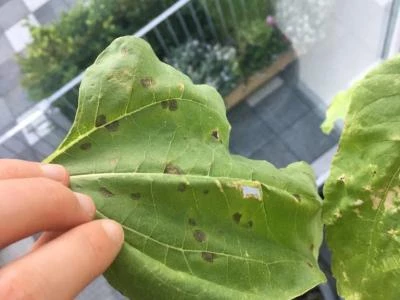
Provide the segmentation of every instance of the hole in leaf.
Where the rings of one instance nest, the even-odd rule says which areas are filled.
[[[102,115],[97,116],[95,123],[96,127],[99,127],[104,125],[105,123],[106,125],[106,117],[103,113]]]
[[[114,195],[111,191],[104,187],[100,187],[100,189],[99,190],[102,195],[106,197],[112,197]]]
[[[219,131],[216,129],[214,130],[213,130],[211,134],[212,136],[213,137],[217,140],[221,140],[220,139]]]
[[[85,142],[87,143],[84,143],[79,146],[81,150],[82,150],[86,151],[90,149],[92,145],[90,142]]]
[[[202,259],[210,263],[213,263],[214,259],[217,257],[216,254],[209,252],[202,252],[201,255]]]
[[[203,231],[199,230],[195,230],[193,233],[193,237],[194,237],[196,241],[200,242],[204,242],[206,239],[206,235]]]
[[[237,224],[239,223],[242,216],[243,215],[238,212],[237,212],[233,214],[232,217],[233,221]]]

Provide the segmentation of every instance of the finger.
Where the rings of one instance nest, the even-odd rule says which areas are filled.
[[[115,258],[123,242],[123,231],[119,224],[110,220],[99,220],[84,224],[72,229],[61,236],[22,258],[8,265],[0,270],[0,299],[72,299],[88,284],[96,277],[105,271]]]
[[[0,159],[0,179],[26,178],[37,177],[44,177],[52,179],[60,182],[65,185],[69,185],[69,177],[68,173],[64,167],[60,165],[54,164],[45,164],[34,162],[12,159]]]
[[[65,232],[59,231],[49,231],[42,233],[38,239],[36,240],[32,246],[31,251],[34,251],[44,245],[58,237],[64,233]]]
[[[60,183],[46,178],[28,178],[26,179],[13,179],[0,181],[0,248],[22,238],[41,231],[56,231],[65,230],[92,219],[95,212],[95,207],[93,202],[89,197],[79,193],[75,193]]]

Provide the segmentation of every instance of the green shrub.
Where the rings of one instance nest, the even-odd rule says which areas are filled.
[[[191,40],[181,46],[177,47],[165,60],[167,63],[172,65],[190,77],[194,83],[208,84],[214,87],[223,95],[227,95],[235,86],[239,78],[236,53],[236,49],[231,46],[222,46],[218,44],[213,45],[195,40]]]

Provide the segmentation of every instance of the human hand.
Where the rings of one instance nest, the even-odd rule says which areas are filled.
[[[38,232],[44,232],[28,254],[0,269],[0,299],[72,299],[97,276],[104,272],[114,259],[120,250],[123,240],[123,230],[119,224],[110,220],[102,220],[92,221],[95,213],[95,206],[89,196],[73,192],[68,188],[69,178],[67,171],[60,165],[49,165],[25,161],[0,159],[0,249],[14,242]]]

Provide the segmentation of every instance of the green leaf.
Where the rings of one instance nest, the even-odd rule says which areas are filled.
[[[339,292],[347,299],[400,299],[400,291],[398,287],[400,280],[400,229],[399,225],[400,199],[399,175],[400,163],[400,56],[388,61],[370,73],[352,88],[352,99],[346,119],[345,126],[340,142],[338,151],[333,161],[330,176],[325,186],[324,220],[327,224],[327,236],[328,244],[333,252],[333,270],[338,282]]]
[[[228,150],[230,126],[226,119],[223,101],[215,89],[204,85],[194,85],[188,77],[158,60],[151,48],[145,41],[131,37],[124,37],[115,40],[86,72],[80,88],[79,105],[75,122],[67,137],[47,161],[65,165],[70,172],[72,189],[90,194],[96,202],[98,218],[111,218],[121,223],[125,231],[125,243],[118,257],[106,274],[110,283],[124,294],[135,299],[291,299],[325,280],[316,260],[322,237],[321,203],[317,194],[311,169],[305,163],[297,163],[280,170],[263,161],[252,161],[239,156],[230,155]]]
[[[328,134],[333,130],[334,124],[337,119],[344,119],[347,113],[351,100],[351,90],[347,90],[349,91],[344,91],[340,92],[335,96],[326,113],[326,117],[324,121],[321,126],[321,130],[326,134]]]

